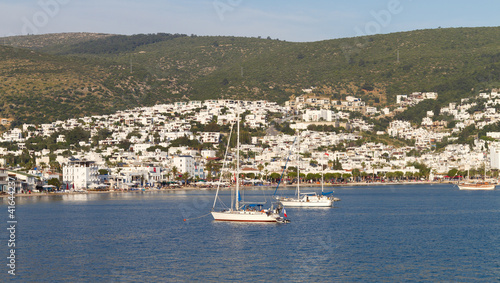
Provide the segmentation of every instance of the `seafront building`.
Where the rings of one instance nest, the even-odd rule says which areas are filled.
[[[45,170],[54,164],[62,165],[62,186],[79,189],[100,185],[104,182],[122,186],[144,185],[155,186],[187,176],[194,181],[209,178],[207,166],[213,166],[217,151],[229,133],[213,131],[201,131],[192,126],[214,124],[228,128],[236,121],[237,111],[248,114],[244,117],[244,126],[253,129],[271,129],[272,116],[285,117],[291,128],[301,131],[301,161],[291,160],[301,166],[302,173],[331,173],[352,174],[353,170],[375,175],[399,172],[414,174],[419,170],[408,164],[421,163],[431,168],[434,176],[445,176],[451,169],[466,170],[485,166],[489,169],[500,169],[500,144],[494,140],[500,139],[500,134],[494,132],[488,133],[489,141],[476,139],[473,144],[450,144],[438,152],[433,151],[437,143],[457,140],[452,135],[470,125],[481,127],[499,122],[500,116],[493,106],[500,104],[498,91],[478,95],[484,103],[484,111],[471,112],[472,107],[478,109],[477,100],[463,100],[459,103],[451,103],[440,110],[440,115],[451,115],[454,122],[451,128],[447,123],[437,120],[434,111],[429,111],[419,126],[406,121],[393,120],[385,131],[376,130],[376,135],[387,136],[409,141],[407,147],[397,147],[375,142],[359,142],[363,132],[374,133],[374,126],[360,118],[351,118],[351,110],[340,107],[363,107],[366,115],[391,116],[389,109],[370,109],[359,98],[349,97],[344,101],[332,101],[309,94],[292,100],[283,107],[273,102],[259,101],[215,100],[182,102],[131,109],[113,114],[60,121],[39,125],[27,124],[3,133],[0,141],[16,144],[18,149],[0,148],[0,156],[19,156],[26,152],[26,141],[31,137],[48,137],[56,133],[57,142],[64,144],[68,139],[67,135],[60,134],[61,129],[69,131],[78,127],[90,132],[91,136],[88,140],[80,142],[70,150],[60,149],[53,151],[47,149],[29,153],[36,158],[36,166]],[[271,173],[281,173],[287,158],[294,149],[295,136],[270,131],[265,135],[250,137],[249,143],[241,146],[245,168],[252,168],[252,172],[267,176]],[[409,107],[423,99],[435,99],[437,94],[429,93],[421,94],[415,93],[406,97],[400,97],[400,107]],[[205,144],[204,149],[192,148],[186,145],[172,146],[172,141],[181,138]],[[311,126],[323,125],[341,129],[334,132],[312,131]],[[44,182],[59,175],[37,173],[36,178]],[[109,170],[110,177],[99,176],[98,169]],[[103,138],[96,140],[103,129],[110,133]],[[341,163],[342,170],[332,168],[333,161]],[[7,166],[7,159],[0,157],[0,166]],[[173,176],[174,167],[178,176]],[[0,186],[3,178],[0,171]]]
[[[1,192],[8,193],[8,176],[7,169],[3,168],[0,168],[0,186]]]
[[[62,170],[63,172],[63,186],[69,189],[86,189],[90,187],[95,184],[96,186],[98,183],[98,168],[94,161],[80,160],[69,160]]]

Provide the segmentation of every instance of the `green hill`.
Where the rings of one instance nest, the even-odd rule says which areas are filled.
[[[154,103],[159,102],[151,99],[158,99],[163,101],[160,88],[155,89],[155,95],[150,94],[151,85],[147,79],[132,76],[119,65],[113,62],[86,58],[78,58],[45,54],[25,49],[0,46],[0,118],[14,118],[13,126],[22,123],[37,123],[54,121],[60,119],[76,118],[88,115],[104,114],[123,109],[136,107],[137,105]]]
[[[81,43],[113,36],[109,34],[91,33],[57,33],[53,34],[34,35],[22,36],[15,36],[0,38],[0,44],[20,48],[24,48],[42,51],[48,50],[53,53],[56,52],[62,52],[62,49]]]
[[[221,98],[266,99],[281,102],[288,100],[291,95],[300,95],[302,88],[316,86],[318,94],[339,98],[349,95],[359,96],[372,105],[390,105],[398,94],[408,94],[415,91],[434,91],[439,93],[438,106],[468,96],[480,90],[500,86],[500,27],[485,28],[461,28],[426,30],[304,43],[296,43],[267,39],[232,37],[206,37],[165,34],[133,35],[135,36],[83,34],[63,34],[65,39],[53,40],[57,35],[19,37],[17,41],[12,39],[0,41],[18,48],[3,47],[0,63],[1,81],[6,79],[5,74],[16,77],[15,84],[2,82],[0,89],[4,105],[15,104],[1,115],[15,118],[19,121],[28,121],[39,115],[37,122],[66,117],[57,111],[48,116],[25,102],[22,108],[13,102],[30,91],[47,99],[45,111],[50,111],[52,103],[63,103],[78,110],[65,116],[106,113],[127,107],[169,102],[181,99],[206,99]],[[30,64],[30,76],[23,69],[9,68],[13,63],[22,65],[27,60]],[[62,75],[71,77],[64,81],[60,79]],[[35,53],[18,47],[33,49]]]

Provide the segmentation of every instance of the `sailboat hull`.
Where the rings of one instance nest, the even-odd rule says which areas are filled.
[[[276,222],[280,219],[280,215],[275,213],[271,213],[256,211],[249,211],[240,210],[236,211],[211,212],[212,215],[215,221],[225,221],[246,222]]]
[[[460,190],[494,190],[496,186],[493,184],[477,184],[474,183],[470,184],[459,184],[458,186]]]
[[[280,202],[286,207],[331,207],[333,203],[333,200],[327,197],[321,196],[320,197],[316,196],[305,196],[302,198],[297,199],[289,198],[280,199]]]
[[[330,207],[332,206],[332,202],[304,202],[300,200],[293,200],[289,201],[281,201],[283,205],[283,206],[288,207]]]

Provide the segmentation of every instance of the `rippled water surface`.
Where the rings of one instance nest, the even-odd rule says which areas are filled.
[[[215,191],[190,191],[123,193],[17,198],[17,268],[15,277],[7,275],[7,258],[2,265],[0,281],[8,279],[37,282],[138,282],[225,282],[229,281],[286,282],[366,281],[374,282],[427,281],[491,282],[500,280],[500,191],[461,191],[450,185],[414,185],[410,186],[347,187],[334,189],[336,196],[342,199],[334,208],[288,208],[287,213],[292,222],[288,224],[250,224],[215,222],[208,214],[212,206]],[[7,206],[4,198],[0,205],[3,227],[0,231],[2,255],[8,256],[7,237]],[[270,199],[274,188],[245,191],[246,200]],[[229,205],[229,191],[223,191],[221,199]],[[293,190],[281,190],[283,194],[293,195]]]

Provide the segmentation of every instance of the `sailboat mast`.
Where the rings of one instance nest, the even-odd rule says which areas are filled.
[[[297,152],[297,197],[300,198],[300,168],[299,170],[300,164],[300,131],[296,130],[298,131],[298,135],[297,137],[298,141]]]
[[[236,158],[236,186],[235,205],[235,209],[238,210],[239,208],[239,182],[240,166],[239,161],[240,163],[240,108],[239,101],[237,101],[238,104],[236,109],[237,113],[237,144],[236,151],[237,149]]]
[[[322,163],[321,167],[322,166],[322,171],[321,184],[322,194],[324,191],[324,169],[323,165],[324,166]],[[324,157],[323,155],[323,159],[324,161]]]

